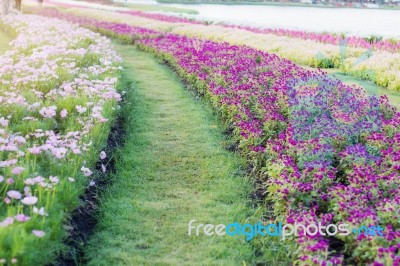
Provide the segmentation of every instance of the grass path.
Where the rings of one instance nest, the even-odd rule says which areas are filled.
[[[204,223],[220,224],[238,221],[243,223],[254,214],[249,197],[252,185],[240,169],[244,166],[242,159],[222,148],[224,139],[215,117],[206,106],[183,88],[170,69],[160,64],[151,55],[137,50],[131,46],[115,45],[118,51],[124,59],[126,66],[124,80],[127,87],[127,103],[123,113],[127,120],[125,127],[127,132],[125,145],[117,153],[117,172],[114,177],[114,182],[103,197],[100,221],[96,231],[88,246],[86,253],[90,265],[242,265],[244,260],[248,266],[254,258],[253,246],[240,237],[222,237],[188,236],[188,221],[195,219],[195,224]]]
[[[10,36],[7,34],[1,31],[0,32],[0,55],[2,54],[10,48],[9,46],[9,42],[12,40]]]

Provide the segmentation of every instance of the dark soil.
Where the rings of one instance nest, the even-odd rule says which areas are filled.
[[[103,160],[99,160],[96,164],[95,173],[95,186],[88,186],[83,194],[80,198],[81,204],[78,208],[74,210],[70,218],[66,224],[68,229],[68,236],[63,243],[68,247],[68,251],[59,256],[54,265],[61,266],[69,266],[82,265],[86,263],[84,255],[84,248],[93,232],[98,220],[99,208],[99,197],[106,188],[111,185],[112,181],[110,177],[115,171],[115,160],[112,155],[114,150],[122,145],[125,133],[124,128],[124,124],[125,122],[122,114],[119,114],[111,130],[107,141],[107,145],[104,149],[109,157]],[[107,172],[103,173],[102,168],[102,164],[106,166]]]

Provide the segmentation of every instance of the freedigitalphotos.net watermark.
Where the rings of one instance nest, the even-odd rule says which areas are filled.
[[[333,236],[337,235],[344,236],[353,235],[358,236],[362,234],[366,236],[383,236],[383,228],[378,225],[374,226],[366,226],[352,227],[351,225],[343,223],[337,225],[333,224],[323,225],[319,222],[318,224],[312,223],[306,225],[299,223],[291,224],[275,223],[264,224],[260,222],[253,224],[246,223],[242,224],[238,222],[230,223],[226,225],[224,224],[204,224],[200,223],[195,225],[196,220],[192,219],[188,224],[188,236],[198,236],[202,235],[207,236],[245,236],[248,242],[257,236],[268,236],[279,237],[283,240],[290,236],[299,236],[300,234],[310,236],[314,236],[318,234],[325,236]]]

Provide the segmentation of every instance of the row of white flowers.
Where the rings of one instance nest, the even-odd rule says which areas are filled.
[[[93,174],[92,170],[107,137],[121,97],[116,88],[121,59],[112,48],[109,40],[98,34],[61,20],[31,15],[18,14],[0,17],[0,28],[12,34],[17,38],[11,43],[11,49],[0,57],[0,263],[18,263],[18,265],[37,265],[51,262],[56,254],[54,250],[59,249],[64,232],[62,224],[65,218],[63,214],[72,210],[78,204],[78,196],[90,182],[89,176]]]

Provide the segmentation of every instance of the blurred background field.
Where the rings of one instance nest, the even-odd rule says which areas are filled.
[[[0,32],[0,54],[2,54],[7,50],[9,49],[9,42],[12,40],[10,36],[7,34],[1,31]]]

